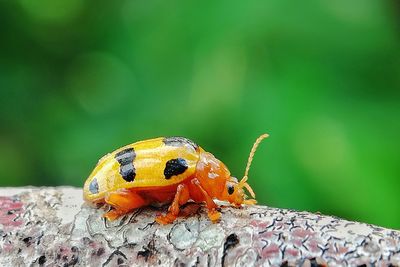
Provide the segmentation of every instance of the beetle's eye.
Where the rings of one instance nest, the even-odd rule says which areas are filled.
[[[228,185],[227,190],[229,195],[233,194],[234,192],[234,186],[232,185]]]

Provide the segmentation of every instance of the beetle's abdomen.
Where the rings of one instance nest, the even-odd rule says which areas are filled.
[[[124,188],[138,189],[145,188],[170,186],[181,182],[190,177],[195,173],[196,165],[199,159],[199,154],[200,148],[193,142],[185,138],[179,137],[167,137],[165,138],[159,138],[142,141],[125,146],[107,155],[101,159],[87,180],[84,189],[85,197],[90,200],[96,198],[101,198],[101,194],[108,191],[113,191]]]

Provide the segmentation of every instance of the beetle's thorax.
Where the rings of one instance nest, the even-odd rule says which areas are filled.
[[[227,182],[230,178],[230,172],[224,163],[223,163],[212,155],[212,154],[201,149],[199,160],[196,167],[196,171],[195,176],[200,182],[202,186],[208,193],[211,197],[223,200],[221,197],[224,190]]]

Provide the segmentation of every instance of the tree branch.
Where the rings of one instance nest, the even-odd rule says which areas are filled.
[[[261,265],[282,266],[318,266],[351,265],[400,266],[400,232],[363,223],[353,222],[330,216],[259,206],[247,206],[241,209],[223,207],[221,222],[214,224],[209,221],[203,208],[196,204],[190,204],[185,208],[185,212],[193,213],[187,218],[180,218],[173,224],[164,226],[153,222],[157,213],[164,212],[166,208],[150,208],[140,209],[114,222],[107,222],[102,217],[104,210],[91,207],[83,203],[81,189],[66,187],[56,188],[0,188],[0,266],[12,266],[45,265],[52,266],[102,266],[126,265],[133,266],[158,265],[177,266],[257,266]]]

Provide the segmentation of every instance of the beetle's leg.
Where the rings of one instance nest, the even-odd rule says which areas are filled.
[[[218,207],[210,196],[201,185],[198,179],[196,178],[192,180],[192,182],[195,186],[196,185],[202,194],[206,202],[207,207],[208,211],[208,216],[212,222],[215,222],[219,220],[221,215],[222,214],[218,211],[217,210]]]
[[[180,184],[177,186],[177,190],[173,201],[170,206],[166,215],[163,215],[157,216],[156,221],[161,224],[167,224],[171,223],[176,219],[179,214],[180,208],[180,206],[186,203],[189,199],[189,192],[188,187],[184,184]]]
[[[112,221],[125,214],[128,213],[134,209],[144,206],[148,204],[148,202],[135,192],[128,190],[124,189],[119,191],[106,193],[105,202],[113,207],[114,209],[104,214],[103,216],[108,219]]]

